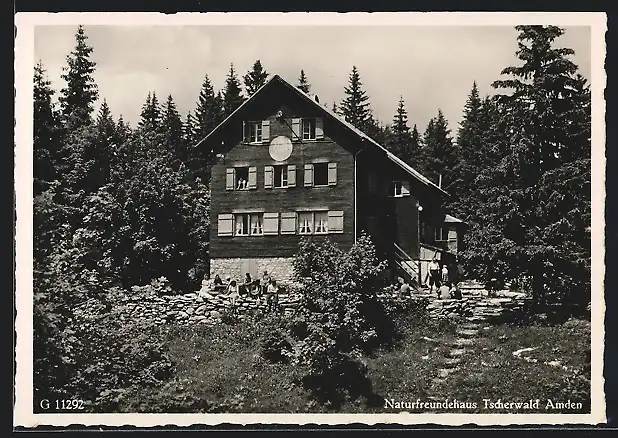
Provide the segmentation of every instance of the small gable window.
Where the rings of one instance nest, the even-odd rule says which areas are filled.
[[[250,122],[249,127],[249,142],[251,143],[255,143],[262,142],[262,123],[260,122]]]
[[[408,181],[393,181],[391,196],[398,197],[409,196],[410,194],[410,189]]]
[[[315,119],[307,118],[309,119],[302,119],[302,136],[303,140],[315,140],[316,138],[316,128]]]

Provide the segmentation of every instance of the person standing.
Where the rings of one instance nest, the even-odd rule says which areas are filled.
[[[436,292],[438,293],[438,297],[440,297],[440,266],[435,256],[434,256],[429,264],[429,293],[432,293],[434,285],[436,288]]]
[[[266,293],[267,307],[267,311],[269,312],[273,310],[278,311],[278,288],[275,280],[271,279],[267,287]]]
[[[232,280],[229,285],[228,288],[228,296],[232,308],[232,312],[235,314],[238,301],[240,295],[239,292],[239,288],[237,284],[236,280]]]

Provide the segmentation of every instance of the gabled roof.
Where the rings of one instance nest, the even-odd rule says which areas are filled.
[[[447,223],[459,223],[466,224],[466,222],[453,216],[449,214],[447,214],[446,213],[444,222]]]
[[[250,97],[226,118],[205,137],[194,146],[198,147],[205,142],[224,126],[243,108],[247,106],[271,83],[276,81],[284,85],[295,92],[309,102],[310,102],[326,114],[337,121],[362,139],[367,141],[379,149],[385,154],[387,158],[416,179],[426,185],[436,189],[442,193],[448,195],[443,189],[406,163],[401,159],[393,154],[376,141],[331,110],[326,107],[321,105],[312,97],[298,88],[290,84],[278,75],[274,75]]]

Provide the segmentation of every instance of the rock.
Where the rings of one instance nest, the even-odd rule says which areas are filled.
[[[210,312],[210,317],[215,318],[221,318],[222,316],[222,315],[219,311],[215,310],[214,310]]]
[[[195,309],[195,313],[199,315],[203,315],[205,313],[206,309],[206,305],[201,305]]]

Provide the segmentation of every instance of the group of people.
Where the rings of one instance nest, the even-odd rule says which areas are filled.
[[[240,178],[237,183],[237,185],[236,189],[239,190],[249,188],[247,187],[248,181],[243,178]]]
[[[261,278],[252,279],[250,274],[246,272],[244,283],[241,283],[229,276],[225,279],[225,284],[218,274],[216,274],[213,281],[215,289],[221,291],[227,295],[233,308],[236,308],[238,300],[241,295],[247,295],[257,300],[265,297],[267,305],[267,312],[279,310],[278,302],[279,288],[277,285],[276,280],[269,275],[266,269]]]
[[[432,293],[434,286],[439,298],[442,298],[443,288],[446,288],[448,293],[454,298],[461,299],[461,291],[459,287],[459,282],[463,273],[463,269],[456,261],[449,266],[445,263],[441,266],[436,257],[433,257],[431,262],[429,263],[428,270],[424,283],[429,286],[429,292]]]

